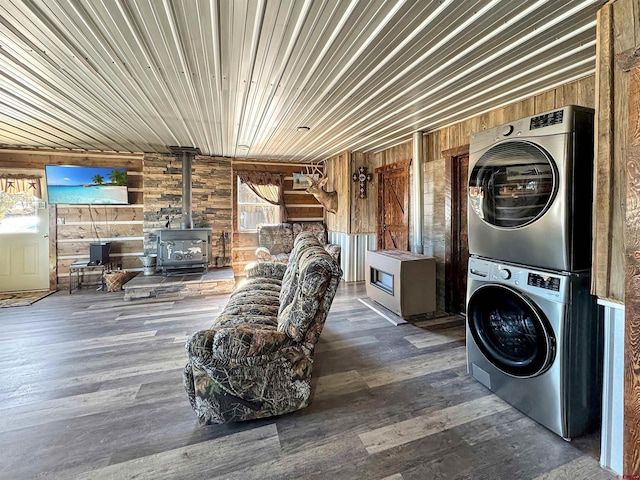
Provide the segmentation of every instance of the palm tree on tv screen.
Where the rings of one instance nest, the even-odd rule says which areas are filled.
[[[114,169],[110,172],[109,177],[111,182],[115,185],[122,186],[126,186],[126,171],[118,169]]]
[[[94,176],[92,180],[94,184],[99,185],[101,185],[102,184],[104,180],[102,176],[98,174]]]

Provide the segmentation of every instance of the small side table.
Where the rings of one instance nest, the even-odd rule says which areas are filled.
[[[100,270],[100,290],[106,291],[104,276],[106,265],[102,264],[96,265],[85,262],[74,262],[69,267],[69,293],[71,294],[73,290],[82,288],[84,278],[86,270]],[[75,275],[75,289],[74,286],[74,273]]]

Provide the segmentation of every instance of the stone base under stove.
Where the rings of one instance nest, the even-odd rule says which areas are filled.
[[[233,291],[235,284],[234,273],[231,267],[212,268],[206,273],[196,273],[181,275],[174,274],[170,276],[164,276],[160,274],[148,275],[138,275],[124,285],[124,300],[131,300],[153,298],[183,298],[187,297],[229,293]]]

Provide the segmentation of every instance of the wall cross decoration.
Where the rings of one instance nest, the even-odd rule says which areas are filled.
[[[369,173],[367,173],[367,167],[359,167],[357,173],[354,173],[352,177],[354,182],[359,181],[360,184],[359,189],[359,198],[366,198],[366,182],[372,181],[372,175]]]

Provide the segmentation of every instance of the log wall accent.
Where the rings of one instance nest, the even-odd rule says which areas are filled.
[[[315,197],[304,190],[293,190],[293,173],[305,173],[309,165],[297,163],[262,162],[249,160],[247,161],[233,161],[233,170],[232,183],[233,197],[232,202],[234,206],[232,220],[234,233],[233,238],[232,260],[235,276],[244,276],[244,269],[247,264],[256,260],[255,251],[258,246],[258,237],[257,232],[240,232],[238,226],[237,207],[237,188],[238,182],[235,170],[246,170],[265,171],[279,173],[284,176],[284,198],[288,216],[288,221],[324,221],[324,210]],[[333,189],[327,186],[327,190]]]
[[[640,303],[640,56],[637,65],[631,72],[629,82],[629,108],[627,137],[626,184],[626,257],[625,322],[625,363],[624,445],[624,474],[636,478],[640,475]]]
[[[625,221],[625,174],[627,125],[629,94],[629,74],[615,62],[616,55],[631,49],[640,43],[640,0],[617,0],[603,6],[597,15],[597,55],[596,70],[597,94],[596,154],[594,218],[594,229],[592,293],[603,299],[623,303],[625,299],[625,285],[624,281],[625,261],[624,227]]]
[[[49,205],[50,241],[50,289],[68,289],[69,273],[68,266],[75,261],[89,261],[89,244],[98,241],[111,241],[111,259],[114,265],[119,265],[126,269],[142,269],[137,259],[143,252],[142,219],[143,194],[142,175],[142,155],[128,154],[116,154],[19,149],[0,150],[0,168],[9,170],[17,168],[22,169],[36,170],[44,174],[44,165],[78,165],[123,168],[127,171],[130,205],[101,206],[67,205]]]
[[[212,265],[216,265],[216,257],[223,257],[222,232],[228,232],[230,242],[233,234],[232,221],[232,191],[231,158],[196,155],[192,165],[192,213],[194,228],[208,227],[212,229]],[[157,230],[167,228],[167,221],[170,228],[180,229],[182,209],[182,161],[174,155],[145,154],[143,161],[144,185],[144,251],[154,253],[157,249]],[[225,245],[225,257],[231,258],[230,245]]]

